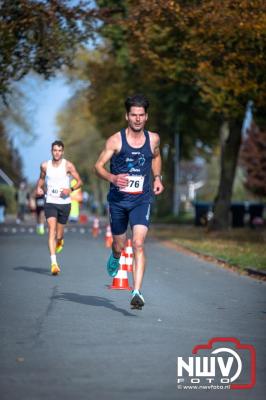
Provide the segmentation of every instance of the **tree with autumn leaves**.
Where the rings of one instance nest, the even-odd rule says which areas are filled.
[[[148,61],[150,66],[150,75],[158,79],[166,77],[177,84],[192,87],[198,93],[208,109],[219,118],[221,128],[219,133],[221,142],[221,169],[219,189],[215,199],[214,216],[212,223],[213,229],[222,229],[228,227],[231,196],[241,140],[241,128],[247,102],[253,100],[259,113],[266,103],[266,62],[265,58],[266,14],[266,6],[263,0],[246,1],[248,0],[224,1],[212,0],[196,1],[146,0],[132,1],[125,1],[127,5],[126,17],[122,14],[120,21],[115,21],[116,25],[120,23],[128,40],[128,52],[133,63]],[[106,1],[99,2],[105,6],[110,2]]]
[[[97,10],[92,0],[79,0],[75,1],[65,0],[46,0],[42,1],[34,0],[1,0],[0,5],[0,63],[1,67],[0,88],[0,95],[5,98],[6,94],[11,91],[12,82],[20,80],[31,71],[35,71],[46,79],[54,76],[63,66],[71,66],[77,49],[92,40],[97,30],[97,22],[99,17],[103,20],[117,9],[109,10],[104,8]]]
[[[22,172],[22,161],[20,156],[14,146],[12,140],[8,136],[5,129],[4,125],[0,121],[0,167],[9,177],[11,179],[17,184],[20,182],[23,177]]]
[[[1,9],[0,21],[1,63],[4,68],[0,88],[3,93],[8,90],[10,81],[19,79],[32,69],[49,78],[61,65],[72,65],[74,49],[87,38],[95,34],[100,38],[96,49],[89,51],[90,58],[86,65],[89,84],[87,96],[89,110],[94,116],[96,128],[106,135],[112,130],[110,125],[115,126],[121,121],[122,101],[127,94],[141,90],[152,99],[151,124],[162,133],[162,143],[173,144],[176,131],[180,133],[183,154],[189,155],[197,138],[208,144],[220,138],[221,146],[221,169],[219,189],[215,201],[213,228],[218,229],[228,227],[231,195],[241,140],[241,128],[247,101],[253,100],[258,117],[265,105],[266,81],[265,41],[266,29],[266,7],[263,0],[203,0],[96,0],[97,10],[88,9],[84,5],[89,2],[77,1],[75,6],[67,1],[49,0],[42,2],[34,0],[4,1],[5,7]],[[172,162],[170,158],[165,162],[168,187],[172,187]],[[166,191],[167,198],[164,204],[168,205],[171,194]],[[94,25],[96,18],[101,22]]]
[[[247,132],[247,135],[242,145],[240,155],[240,161],[245,173],[245,187],[258,198],[266,198],[266,131],[261,130],[257,125],[253,122],[250,128]]]
[[[219,189],[216,197],[214,219],[212,223],[214,229],[227,228],[229,221],[230,203],[241,138],[241,128],[247,101],[251,99],[255,102],[258,112],[265,102],[265,78],[262,72],[265,64],[263,56],[265,32],[265,8],[262,1],[247,2],[238,0],[233,3],[227,0],[222,3],[214,0],[198,1],[143,0],[131,1],[98,0],[97,5],[101,8],[118,7],[119,12],[112,15],[111,19],[100,24],[99,33],[102,39],[97,50],[90,53],[86,68],[87,79],[90,83],[88,90],[88,106],[95,117],[96,126],[106,137],[123,122],[123,100],[130,93],[141,91],[148,95],[152,105],[149,123],[150,129],[157,129],[161,134],[162,144],[170,144],[170,157],[164,161],[165,169],[166,188],[160,210],[165,207],[164,212],[172,210],[173,155],[174,135],[178,131],[181,138],[181,152],[184,157],[192,155],[196,140],[200,139],[207,144],[215,143],[219,139],[221,143],[221,172]]]
[[[4,122],[7,114],[11,115],[20,126],[24,124],[22,115],[17,107],[16,97],[23,97],[13,83],[20,80],[30,72],[35,72],[47,79],[55,76],[62,67],[72,66],[76,51],[83,45],[92,41],[96,32],[96,22],[99,15],[104,21],[105,15],[109,15],[111,11],[104,9],[96,11],[94,2],[90,0],[79,0],[75,1],[63,0],[46,0],[42,1],[34,0],[1,0],[0,5],[0,66],[1,70],[0,79],[0,129],[2,148],[6,156],[1,158],[3,166],[13,179],[15,175],[13,158],[16,162],[15,168],[19,168],[17,174],[20,178],[22,174],[22,166],[21,161],[15,150],[10,148],[11,144],[8,135],[8,128],[5,129]],[[7,149],[11,149],[12,161]]]
[[[121,22],[125,20],[127,13],[126,2],[107,1],[101,1],[102,7],[111,8],[114,3],[120,8],[124,8],[123,12],[112,16],[111,20],[101,25],[99,33],[102,39],[96,49],[88,51],[86,62],[78,57],[76,61],[77,69],[83,69],[82,74],[73,71],[73,78],[81,76],[88,82],[87,96],[88,106],[94,118],[98,130],[105,138],[125,124],[124,111],[124,100],[130,94],[142,91],[149,98],[151,105],[149,114],[148,129],[153,130],[159,130],[161,137],[161,147],[169,146],[170,150],[166,156],[164,152],[164,180],[166,189],[157,201],[157,209],[161,216],[171,214],[173,209],[174,169],[173,159],[174,155],[174,140],[176,131],[180,131],[181,156],[187,158],[193,157],[195,141],[199,139],[212,146],[216,141],[216,131],[218,127],[218,119],[214,114],[210,115],[209,111],[200,99],[197,89],[186,83],[182,84],[172,80],[166,75],[160,77],[153,73],[153,67],[148,59],[140,55],[133,60],[130,54],[130,47],[132,43],[129,32]]]

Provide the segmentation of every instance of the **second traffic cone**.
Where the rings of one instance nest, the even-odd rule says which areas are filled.
[[[133,252],[132,243],[131,239],[128,239],[127,242],[126,249],[125,247],[125,252],[127,268],[128,268],[127,270],[128,272],[132,272],[133,270]]]
[[[99,225],[99,220],[96,216],[93,221],[92,234],[93,237],[98,237],[98,236],[100,232]]]
[[[107,225],[106,229],[105,240],[105,247],[110,248],[112,246],[113,240],[111,229],[110,225]]]
[[[89,220],[88,216],[85,214],[81,213],[79,217],[79,223],[82,224],[88,224]]]
[[[121,255],[119,262],[120,266],[117,274],[113,279],[112,285],[109,286],[110,289],[121,290],[132,290],[132,287],[129,286],[129,283],[127,274],[127,270],[126,259],[124,250],[122,250]]]

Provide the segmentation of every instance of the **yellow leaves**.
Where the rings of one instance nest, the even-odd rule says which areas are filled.
[[[173,0],[168,0],[170,1],[165,2],[165,7],[167,7],[169,11],[175,13],[179,13],[181,9],[181,8],[177,1]]]
[[[209,102],[215,110],[220,112],[237,109],[239,104],[243,104],[243,98],[247,99],[252,97],[255,102],[261,101],[265,96],[260,93],[266,87],[261,80],[262,72],[266,67],[265,55],[266,7],[263,0],[225,0],[221,1],[213,0],[206,0],[198,2],[183,2],[175,0],[140,0],[136,2],[131,0],[128,12],[129,18],[124,23],[129,39],[128,43],[130,56],[134,62],[145,60],[150,64],[154,75],[160,78],[165,75],[176,82],[186,76],[188,84],[195,80],[202,93],[203,98]]]
[[[199,61],[198,68],[199,72],[205,73],[203,72],[205,71],[209,71],[210,69],[210,62],[208,61],[201,61],[200,63]]]

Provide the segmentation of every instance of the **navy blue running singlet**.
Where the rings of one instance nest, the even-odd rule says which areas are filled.
[[[129,183],[125,189],[120,189],[111,183],[109,193],[107,198],[109,202],[118,202],[122,205],[126,205],[135,204],[152,201],[153,195],[151,184],[151,171],[153,155],[151,150],[149,134],[147,130],[144,131],[145,137],[145,142],[143,146],[139,148],[131,147],[127,142],[125,129],[121,129],[122,146],[120,152],[113,155],[110,161],[110,172],[115,175],[124,173],[128,173],[129,177]]]

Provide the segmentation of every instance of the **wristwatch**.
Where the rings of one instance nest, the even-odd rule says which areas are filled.
[[[159,177],[161,182],[162,182],[163,178],[162,175],[157,174],[157,175],[154,176],[154,180]]]

